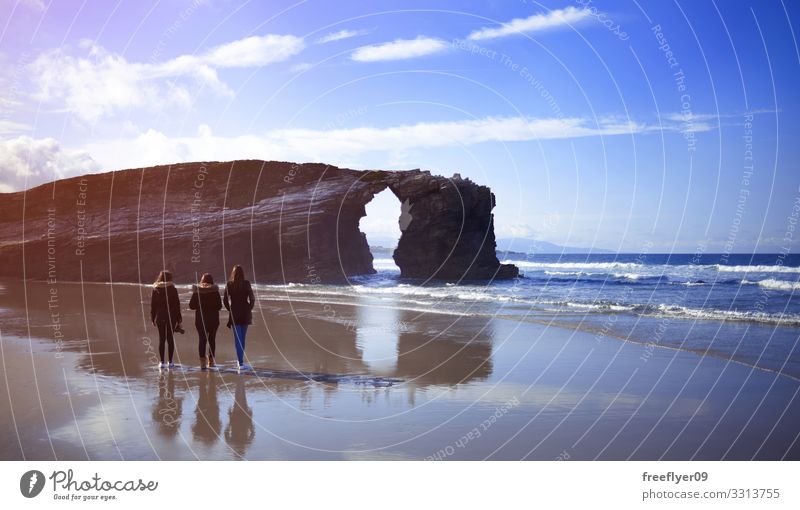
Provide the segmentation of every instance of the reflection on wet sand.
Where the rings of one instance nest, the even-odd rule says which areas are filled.
[[[217,442],[220,436],[221,430],[221,426],[220,411],[218,397],[218,387],[221,383],[218,375],[213,372],[208,372],[200,376],[198,395],[195,411],[195,420],[192,426],[192,433],[195,440],[210,446]]]
[[[430,316],[383,306],[338,307],[333,315],[328,306],[292,302],[289,306],[262,303],[249,334],[247,355],[254,366],[277,370],[307,371],[334,374],[370,374],[402,378],[417,385],[446,384],[453,385],[486,378],[491,372],[491,330],[475,331],[473,326],[462,326],[459,319],[447,316]],[[150,377],[151,369],[157,362],[157,334],[144,317],[146,294],[138,285],[58,284],[61,304],[60,348],[82,354],[78,367],[89,372],[122,377]],[[51,286],[43,282],[27,282],[28,316],[32,335],[47,339],[51,337],[50,312],[47,306]],[[176,360],[180,363],[195,365],[196,333],[191,329],[184,335],[176,335]],[[26,317],[25,303],[8,298],[22,293],[22,282],[8,281],[8,292],[0,297],[0,306],[8,308],[11,316]],[[218,362],[231,365],[235,357],[230,329],[221,328],[218,337]],[[7,333],[28,336],[27,324],[11,325]],[[188,291],[182,290],[181,295],[184,307],[188,301]]]
[[[286,380],[228,373],[153,369],[158,362],[156,333],[146,320],[148,288],[132,285],[56,284],[60,301],[60,339],[53,339],[48,301],[52,286],[44,282],[3,281],[8,291],[0,295],[0,308],[7,309],[2,325],[4,333],[24,338],[30,335],[51,343],[55,349],[71,354],[74,374],[119,381],[121,390],[128,393],[134,385],[146,389],[149,403],[149,422],[143,421],[155,455],[173,459],[176,455],[244,457],[256,439],[253,407],[246,394],[248,389],[258,398],[292,399],[299,409],[314,409],[319,400],[324,409],[351,393],[356,393],[360,404],[386,413],[379,392],[348,380],[343,383]],[[323,304],[276,302],[260,302],[248,338],[247,358],[256,367],[275,371],[314,372],[336,375],[361,375],[403,379],[401,394],[413,403],[415,393],[431,385],[453,386],[485,379],[491,375],[492,332],[462,323],[455,317],[423,315],[386,306],[336,306],[335,311]],[[193,329],[176,336],[176,362],[196,369],[196,338]],[[231,368],[235,355],[230,331],[222,327],[217,340],[217,362],[224,368]],[[194,417],[186,421],[183,415],[185,399],[194,400]],[[10,297],[28,293],[28,304]],[[134,417],[112,419],[112,428]],[[188,301],[188,290],[182,289],[181,296],[184,307]],[[113,397],[99,396],[98,404]],[[254,456],[263,459],[263,451]]]
[[[431,331],[426,334],[414,331],[403,331],[399,334],[397,367],[393,375],[412,381],[417,385],[455,385],[488,378],[492,372],[492,347],[493,341],[491,330],[485,328],[475,332],[474,325],[466,326],[461,323],[462,319],[445,316],[435,317],[426,316],[422,322],[417,312],[399,311],[400,323],[410,325],[421,322]]]
[[[485,379],[491,375],[493,331],[491,327],[476,328],[458,317],[424,314],[383,306],[340,307],[332,318],[321,306],[293,302],[290,309],[269,304],[262,305],[271,338],[263,355],[264,364],[275,369],[305,370],[329,373],[358,373],[400,378],[415,386],[438,384],[454,385]]]
[[[255,434],[255,428],[253,422],[253,411],[248,402],[243,378],[237,378],[235,385],[235,394],[233,403],[228,412],[228,423],[225,428],[224,434],[226,442],[237,455],[244,458],[247,450],[254,440]]]
[[[356,320],[352,326],[356,334],[356,346],[364,363],[372,373],[384,375],[396,375],[397,361],[400,354],[398,348],[400,331],[406,326],[399,320],[399,310],[389,307],[374,307],[364,306],[356,308]]]
[[[158,377],[158,395],[152,410],[152,419],[157,426],[156,429],[159,434],[165,437],[174,438],[178,433],[180,429],[183,403],[183,396],[176,395],[175,386],[175,375],[172,371],[160,373]]]

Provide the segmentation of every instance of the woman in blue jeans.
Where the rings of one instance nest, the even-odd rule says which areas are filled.
[[[223,304],[229,312],[228,327],[233,329],[239,370],[253,370],[244,360],[245,340],[248,327],[252,322],[252,310],[255,304],[255,299],[250,282],[245,279],[243,268],[239,265],[234,265],[224,291]]]

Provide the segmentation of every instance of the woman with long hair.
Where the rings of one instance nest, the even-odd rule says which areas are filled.
[[[190,309],[195,310],[195,324],[198,334],[199,343],[198,348],[201,366],[201,370],[215,367],[216,333],[219,326],[219,312],[222,307],[218,286],[214,283],[212,275],[207,273],[202,275],[198,285],[194,286],[189,305]],[[206,348],[207,344],[209,349],[206,358]]]
[[[224,291],[223,302],[225,307],[229,312],[228,327],[233,329],[239,370],[249,370],[253,369],[244,361],[245,339],[248,327],[252,322],[252,310],[255,304],[255,299],[250,282],[245,279],[243,268],[239,265],[234,265]]]
[[[159,349],[160,361],[159,368],[174,368],[173,358],[175,348],[173,330],[180,328],[182,321],[179,297],[173,281],[172,272],[162,269],[154,283],[151,298],[151,322],[158,328],[159,336]],[[168,344],[168,355],[169,365],[165,361],[165,348]]]

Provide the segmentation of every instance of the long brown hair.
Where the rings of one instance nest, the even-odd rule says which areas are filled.
[[[154,284],[156,284],[164,282],[169,282],[173,281],[173,277],[171,272],[167,270],[161,270]]]
[[[213,277],[210,273],[206,273],[201,276],[199,283],[204,284],[213,285],[214,281],[213,282]]]
[[[234,265],[231,271],[228,282],[232,285],[236,287],[242,286],[245,280],[244,271],[241,265]]]

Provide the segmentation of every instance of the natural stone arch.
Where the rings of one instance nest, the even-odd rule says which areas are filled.
[[[177,281],[193,282],[199,273],[211,272],[221,279],[233,263],[246,265],[249,277],[258,282],[345,282],[349,276],[374,272],[367,239],[358,227],[368,201],[388,187],[402,203],[410,203],[412,220],[403,232],[393,256],[404,278],[449,280],[511,278],[519,273],[514,265],[501,265],[496,256],[492,209],[496,201],[489,188],[459,177],[447,178],[420,171],[359,171],[323,165],[248,160],[229,162],[200,162],[119,171],[60,180],[22,192],[3,194],[0,203],[0,275],[23,276],[23,252],[26,278],[48,279],[48,249],[58,254],[57,272],[59,280],[116,281],[131,282],[150,281],[161,268],[171,269]],[[26,227],[24,240],[18,228],[24,217]],[[75,206],[80,193],[82,206]]]

